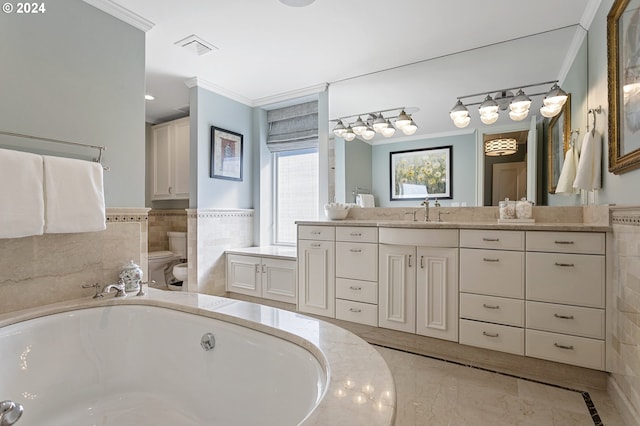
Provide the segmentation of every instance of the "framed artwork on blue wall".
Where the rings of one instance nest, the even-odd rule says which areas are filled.
[[[242,181],[243,161],[243,135],[238,133],[212,126],[211,129],[211,150],[210,177],[215,178],[231,180]]]
[[[443,146],[445,147],[429,148],[394,152],[390,152],[390,201],[407,200],[419,200],[427,198],[449,199],[453,198],[452,191],[452,146]]]

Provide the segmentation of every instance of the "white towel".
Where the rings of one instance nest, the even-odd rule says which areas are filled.
[[[71,233],[99,231],[106,229],[104,194],[103,185],[103,169],[100,163],[58,157],[44,156],[45,233]]]
[[[367,208],[371,208],[375,207],[375,203],[374,196],[371,194],[357,194],[356,197],[356,202],[360,207]]]
[[[577,161],[578,163],[577,151],[571,146],[566,153],[560,176],[558,181],[555,194],[572,195],[577,192],[573,185],[576,175]]]
[[[575,180],[573,184],[574,188],[590,191],[601,187],[601,164],[602,150],[600,137],[598,133],[593,131],[587,133],[583,139]]]
[[[0,149],[0,201],[0,238],[16,238],[42,234],[44,225],[43,171],[43,161],[40,155],[11,150]]]

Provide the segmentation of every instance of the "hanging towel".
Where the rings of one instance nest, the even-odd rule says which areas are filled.
[[[71,233],[100,231],[106,229],[104,193],[103,186],[103,169],[100,163],[50,156],[44,156],[45,233]]]
[[[598,133],[593,130],[585,135],[583,140],[576,173],[576,177],[573,184],[574,188],[590,191],[601,187],[601,164],[602,150],[600,137]]]
[[[370,194],[357,194],[356,197],[356,202],[360,207],[367,208],[371,208],[375,207],[374,195]]]
[[[0,238],[17,238],[43,234],[44,220],[43,174],[43,161],[40,155],[11,150],[0,149],[0,201]]]
[[[558,181],[555,194],[572,195],[577,192],[573,185],[576,175],[577,164],[578,162],[577,151],[571,146],[566,153],[560,176]]]

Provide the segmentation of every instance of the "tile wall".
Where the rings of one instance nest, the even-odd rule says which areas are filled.
[[[187,214],[186,209],[160,210],[153,209],[149,211],[148,227],[149,237],[149,252],[169,250],[169,246],[167,232],[187,232]]]

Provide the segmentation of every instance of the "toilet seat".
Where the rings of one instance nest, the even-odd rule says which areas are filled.
[[[175,256],[173,252],[164,250],[166,251],[157,251],[149,252],[149,260],[162,260],[174,258]]]

